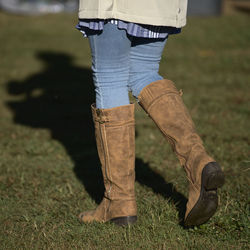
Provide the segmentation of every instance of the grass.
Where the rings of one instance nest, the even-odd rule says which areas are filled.
[[[250,49],[249,16],[239,13],[213,18],[191,18],[181,34],[170,38],[164,52],[160,72],[165,76],[175,81],[178,88],[183,89],[183,99],[187,105],[208,150],[221,164],[226,175],[226,183],[219,193],[220,203],[217,213],[207,224],[191,229],[184,229],[179,223],[187,197],[187,183],[184,171],[180,166],[170,148],[154,125],[146,116],[140,108],[136,105],[136,190],[139,220],[135,226],[120,229],[111,224],[101,224],[81,225],[77,220],[77,214],[81,211],[94,208],[101,200],[103,188],[97,155],[89,106],[94,100],[90,66],[90,53],[87,40],[82,38],[78,31],[74,30],[77,19],[76,15],[61,14],[36,17],[17,16],[0,13],[0,204],[0,249],[249,249],[249,170],[250,164],[249,149],[250,97],[249,92],[250,70]]]

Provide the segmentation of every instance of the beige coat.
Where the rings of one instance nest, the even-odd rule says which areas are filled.
[[[164,26],[183,27],[186,23],[187,0],[79,0],[79,18],[89,18],[108,19],[112,18],[132,22],[144,24],[159,25]]]

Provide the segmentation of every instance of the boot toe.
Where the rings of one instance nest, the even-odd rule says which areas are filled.
[[[86,211],[81,213],[78,215],[79,222],[80,221],[82,223],[89,223],[95,220],[94,216],[92,215],[94,215],[94,211]]]

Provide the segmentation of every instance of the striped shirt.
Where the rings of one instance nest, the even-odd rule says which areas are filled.
[[[181,32],[181,28],[178,28],[166,26],[158,26],[139,24],[124,21],[115,19],[110,19],[106,20],[100,19],[79,19],[79,21],[77,25],[76,26],[77,29],[81,31],[84,37],[88,37],[90,35],[101,33],[103,29],[105,23],[111,23],[117,25],[119,29],[123,29],[126,30],[127,34],[131,36],[146,38],[161,38],[163,39],[167,37],[171,34],[176,34]]]

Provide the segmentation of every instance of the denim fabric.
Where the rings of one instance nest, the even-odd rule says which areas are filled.
[[[162,53],[167,39],[140,38],[127,36],[126,30],[119,30],[115,24],[108,23],[104,25],[103,32],[100,34],[91,35],[88,37],[91,49],[92,57],[92,63],[93,79],[95,87],[96,97],[96,108],[106,109],[129,104],[129,91],[131,91],[134,96],[137,97],[143,88],[154,81],[161,80],[162,78],[158,73]]]

